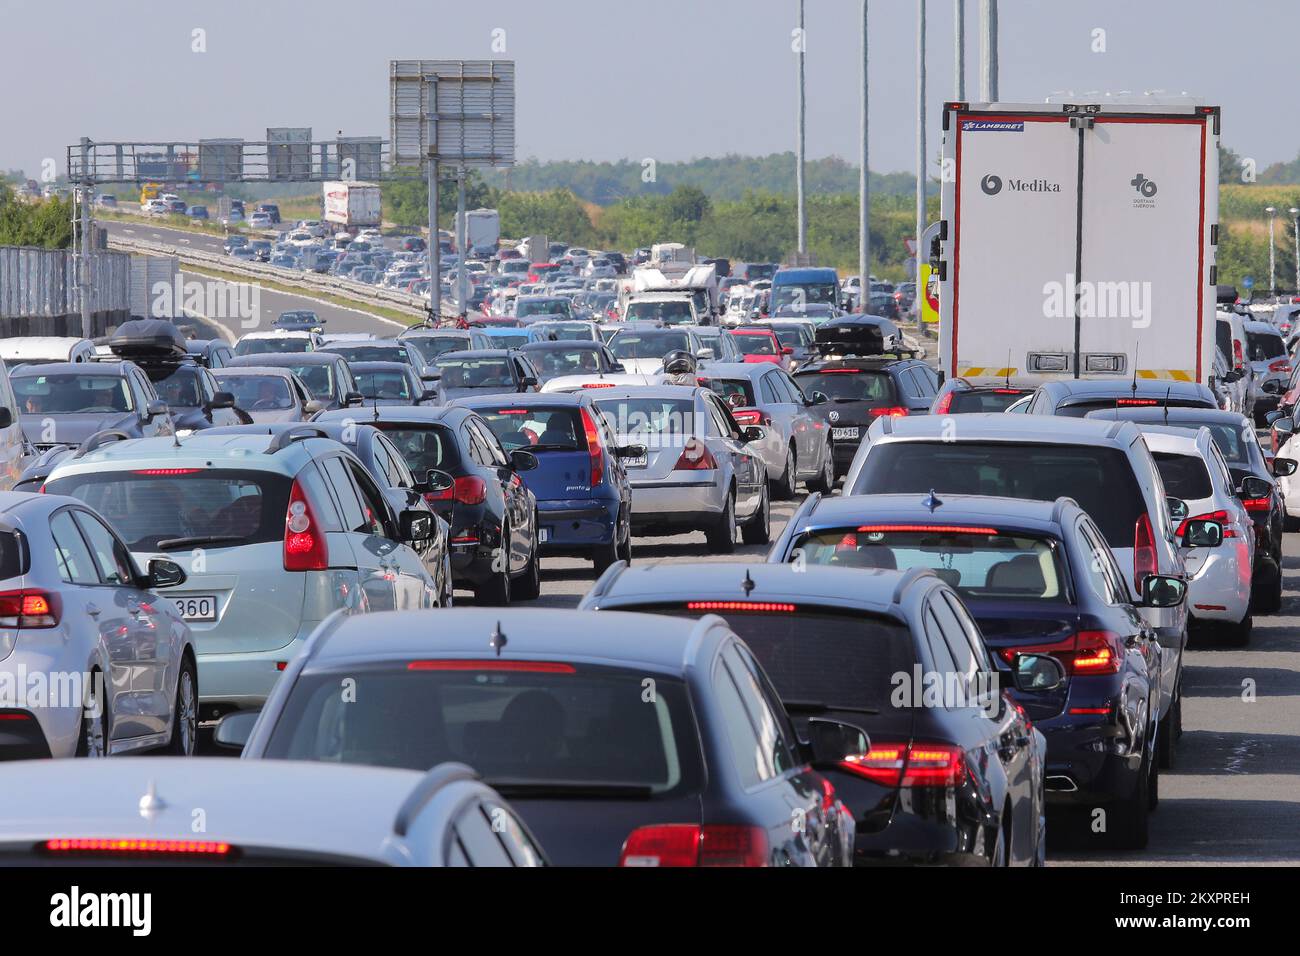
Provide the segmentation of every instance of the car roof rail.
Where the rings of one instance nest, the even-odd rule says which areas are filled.
[[[1056,500],[1051,515],[1051,520],[1058,525],[1063,525],[1063,514],[1066,507],[1073,505],[1077,507],[1077,502],[1071,496],[1059,496]]]
[[[109,429],[99,431],[93,434],[76,447],[72,460],[76,460],[93,452],[104,445],[114,441],[131,440],[135,437],[126,432],[119,429]]]
[[[927,567],[912,567],[902,575],[897,584],[891,598],[891,603],[895,605],[899,604],[905,590],[917,581],[923,578],[930,577],[939,580],[934,571]]]
[[[286,448],[299,441],[311,438],[330,438],[325,430],[317,426],[303,425],[286,429],[277,435],[265,451],[266,454],[274,454]]]
[[[442,789],[452,783],[462,781],[477,781],[481,778],[474,769],[465,764],[457,762],[448,762],[436,765],[423,775],[399,808],[393,823],[393,832],[399,836],[405,836],[415,818],[428,802]]]

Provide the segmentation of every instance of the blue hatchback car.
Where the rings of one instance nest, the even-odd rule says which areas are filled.
[[[1155,752],[1161,689],[1161,645],[1137,608],[1175,606],[1185,600],[1186,582],[1170,576],[1147,575],[1138,605],[1133,604],[1122,572],[1093,519],[1070,498],[1039,502],[995,497],[947,495],[941,500],[932,492],[927,496],[908,494],[810,498],[792,518],[769,554],[769,562],[867,569],[929,568],[957,592],[975,619],[990,651],[1011,665],[1023,654],[1051,655],[1061,663],[1067,680],[1047,692],[1012,690],[1017,701],[1047,739],[1047,802],[1050,807],[1107,808],[1110,824],[1098,835],[1116,847],[1135,849],[1147,845],[1148,812],[1158,800],[1158,765]]]
[[[539,466],[522,477],[536,498],[540,554],[590,557],[598,574],[617,560],[631,561],[631,491],[623,460],[647,454],[643,445],[619,446],[605,419],[586,393],[510,393],[455,400],[452,405],[470,408],[486,420],[508,454],[519,448],[534,454]]]

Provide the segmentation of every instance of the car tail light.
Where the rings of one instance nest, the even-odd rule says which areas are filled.
[[[1291,365],[1288,359],[1278,359],[1270,364],[1267,369],[1271,372],[1278,373],[1291,371]]]
[[[962,748],[946,744],[918,743],[873,743],[867,753],[846,756],[840,763],[841,768],[856,775],[885,786],[920,787],[949,787],[961,785],[968,774]]]
[[[721,601],[691,601],[686,604],[687,610],[724,611],[750,611],[766,613],[778,612],[783,613],[793,613],[797,611],[797,606],[791,603],[777,602]]]
[[[1224,525],[1223,538],[1237,537],[1237,532],[1229,526],[1231,519],[1226,510],[1218,510],[1210,513],[1206,513],[1184,519],[1178,526],[1175,533],[1180,537],[1185,534],[1187,522],[1194,520],[1205,520],[1218,522]],[[1269,499],[1262,499],[1267,503]]]
[[[1057,658],[1068,676],[1086,676],[1117,673],[1121,667],[1125,651],[1123,640],[1116,633],[1100,630],[1082,630],[1064,640],[1048,644],[1012,646],[1000,649],[998,654],[1009,663],[1013,663],[1018,656],[1024,654],[1045,654]]]
[[[133,474],[149,476],[173,476],[186,475],[198,473],[201,469],[197,468],[151,468],[133,470]]]
[[[1134,592],[1141,595],[1143,582],[1147,576],[1158,572],[1158,564],[1150,518],[1148,514],[1143,513],[1136,522],[1135,527],[1133,569]]]
[[[603,480],[604,472],[604,455],[600,440],[599,432],[589,410],[584,407],[579,409],[585,437],[590,463],[590,485],[594,489],[600,485]]]
[[[1239,340],[1234,339],[1233,343],[1234,367],[1240,367],[1244,365],[1244,361],[1242,345]]]
[[[1249,512],[1267,512],[1271,510],[1271,497],[1262,497],[1260,498],[1254,498],[1242,499],[1242,504]],[[1231,536],[1225,528],[1225,537]]]
[[[638,828],[631,833],[625,842],[620,857],[620,866],[692,867],[701,866],[757,867],[768,865],[767,836],[761,827],[722,825],[665,824]]]
[[[1155,406],[1160,403],[1156,399],[1140,398],[1118,398],[1116,402],[1117,407],[1144,407]]]
[[[286,571],[324,570],[328,567],[327,546],[323,530],[317,521],[307,496],[301,484],[296,479],[292,486],[286,515],[283,551],[283,563]]]
[[[0,628],[46,628],[58,626],[61,610],[61,601],[57,594],[37,589],[21,589],[0,592]]]
[[[987,527],[975,527],[954,525],[896,524],[859,525],[857,532],[878,533],[897,532],[910,533],[965,534],[995,536],[999,534],[998,530]]]
[[[424,659],[410,661],[407,666],[408,671],[479,671],[574,674],[577,669],[571,664],[561,662],[504,660],[490,659]]]
[[[223,842],[198,840],[121,839],[102,838],[61,838],[48,840],[43,844],[46,851],[56,853],[123,855],[136,855],[140,854],[177,856],[184,855],[229,856],[232,851],[231,845]]]
[[[706,445],[695,438],[690,438],[674,466],[674,470],[713,470],[717,469],[717,463]]]
[[[935,408],[935,413],[940,415],[948,413],[951,407],[954,393],[951,391],[942,396]]]
[[[584,383],[581,387],[585,389],[606,388],[610,388],[615,387],[614,383],[602,382],[597,382],[595,383]]]
[[[908,409],[901,406],[890,406],[874,408],[868,410],[869,414],[872,418],[889,417],[904,417],[908,415]]]
[[[771,426],[771,419],[765,415],[759,409],[743,409],[741,410],[733,410],[733,416],[737,423],[743,426],[761,425],[766,426]]]

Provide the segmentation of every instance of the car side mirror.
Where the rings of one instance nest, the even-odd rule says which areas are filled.
[[[1216,521],[1201,519],[1187,520],[1183,525],[1184,530],[1182,543],[1184,547],[1192,548],[1207,547],[1217,547],[1221,545],[1223,540],[1223,525]]]
[[[1169,514],[1172,519],[1180,520],[1189,516],[1189,508],[1186,502],[1179,498],[1172,496],[1166,496],[1166,503]]]
[[[1152,608],[1169,608],[1176,607],[1184,601],[1187,590],[1187,583],[1182,579],[1167,575],[1150,574],[1143,579],[1141,591],[1141,606]]]
[[[829,400],[828,396],[824,393],[820,391],[814,391],[810,400],[810,404],[815,405],[819,405],[827,403]]]
[[[811,718],[807,724],[808,740],[803,747],[804,755],[815,769],[836,769],[844,761],[870,753],[870,741],[868,735],[861,728],[837,721],[820,718]]]
[[[1239,497],[1243,499],[1256,499],[1269,497],[1272,492],[1272,484],[1266,480],[1255,476],[1248,476],[1242,480],[1238,493]]]
[[[433,537],[434,522],[432,514],[426,511],[411,509],[401,511],[399,518],[400,536],[403,541],[414,543],[426,541]]]
[[[1020,654],[1015,657],[1014,683],[1017,690],[1028,692],[1043,692],[1053,690],[1061,686],[1066,678],[1064,668],[1058,660],[1050,655],[1028,654]]]
[[[1281,419],[1285,417],[1285,413],[1283,411],[1275,409],[1266,413],[1264,417],[1266,424],[1273,425]]]
[[[626,370],[625,366],[620,362],[616,362],[611,365],[611,373],[624,374]]]
[[[166,403],[160,399],[155,399],[148,402],[146,406],[146,420],[151,421],[157,417],[166,415],[168,410]]]
[[[528,471],[536,469],[539,463],[536,455],[523,449],[516,449],[510,452],[510,457],[511,467],[516,471]]]
[[[361,392],[354,391],[350,391],[344,394],[344,404],[347,406],[360,406],[364,404],[364,397]]]
[[[148,566],[146,588],[165,588],[177,586],[184,583],[187,579],[187,574],[179,564],[169,559],[161,558],[156,558],[149,561]]]
[[[243,710],[228,713],[219,720],[214,735],[214,744],[227,750],[242,751],[246,745],[261,711]]]
[[[1288,458],[1274,458],[1272,465],[1272,474],[1277,477],[1289,477],[1295,474],[1299,463],[1294,459]]]
[[[427,389],[422,391],[416,403],[436,401],[438,397],[438,391],[435,389]]]
[[[754,443],[762,441],[766,438],[767,432],[763,426],[753,425],[743,427],[741,434],[746,444]]]
[[[526,376],[521,379],[521,384],[523,389],[534,388],[538,387],[538,379],[533,376]]]
[[[225,391],[216,391],[208,405],[209,409],[233,409],[236,404],[234,396],[231,392]]]
[[[621,458],[639,458],[647,455],[647,447],[643,444],[630,444],[618,448],[616,452],[617,456]]]
[[[703,347],[697,353],[696,358],[699,360],[712,360],[715,356],[715,351],[710,347]]]
[[[1283,383],[1275,379],[1270,379],[1263,384],[1262,391],[1271,395],[1279,395],[1283,390]]]
[[[794,352],[794,348],[790,346],[784,346],[782,349],[782,355],[792,355]]]
[[[315,415],[325,410],[325,404],[318,400],[310,400],[304,407],[304,411],[308,414]]]
[[[6,406],[0,406],[0,428],[6,428],[14,424],[14,416],[12,410]]]
[[[425,481],[419,490],[427,494],[439,494],[450,490],[454,487],[455,479],[450,473],[437,469],[429,469],[426,473]]]
[[[1241,369],[1231,369],[1222,376],[1222,381],[1229,384],[1234,383],[1242,378],[1244,373]]]

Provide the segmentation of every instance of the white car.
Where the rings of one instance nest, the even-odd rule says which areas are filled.
[[[144,209],[145,212],[151,215],[166,215],[170,214],[170,208],[169,203],[161,199],[155,199],[148,202]]]
[[[249,227],[255,229],[269,229],[274,225],[269,214],[257,212],[251,215],[248,220]]]
[[[1254,521],[1236,493],[1234,479],[1208,428],[1203,427],[1192,433],[1189,429],[1143,424],[1138,427],[1157,465],[1167,496],[1185,503],[1186,513],[1170,511],[1176,525],[1175,538],[1182,540],[1181,526],[1188,520],[1199,519],[1217,521],[1223,525],[1224,545],[1216,548],[1181,548],[1188,583],[1189,628],[1198,623],[1208,625],[1232,644],[1243,645],[1249,641],[1252,628],[1251,602],[1255,537]]]
[[[544,393],[569,393],[592,389],[626,388],[636,386],[647,386],[667,384],[667,377],[661,373],[655,374],[628,374],[601,374],[560,376],[549,380],[542,385],[540,391]]]

